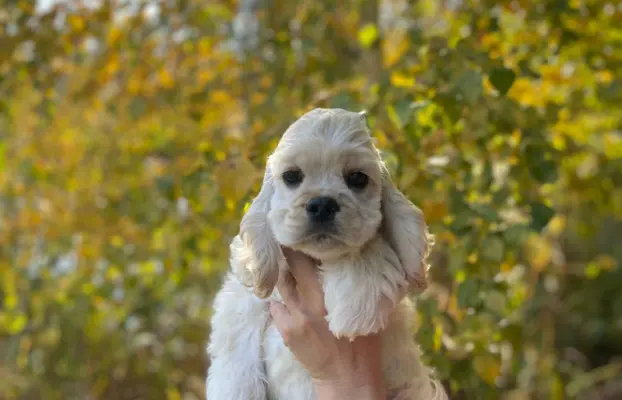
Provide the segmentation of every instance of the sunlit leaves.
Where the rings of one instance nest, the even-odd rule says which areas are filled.
[[[485,381],[491,385],[494,385],[496,379],[500,374],[501,364],[497,357],[489,354],[483,354],[475,357],[473,366],[477,374]]]
[[[143,14],[119,16],[110,1],[99,7],[62,8],[66,16],[60,29],[55,14],[35,16],[32,2],[6,3],[4,17],[16,22],[17,35],[2,38],[0,99],[0,352],[9,355],[0,366],[0,398],[9,382],[11,394],[39,387],[57,399],[68,397],[59,381],[68,376],[87,389],[77,397],[123,398],[111,389],[136,388],[135,375],[150,384],[145,399],[202,397],[209,302],[227,266],[229,240],[239,227],[239,218],[260,186],[265,159],[289,123],[309,107],[322,106],[369,110],[369,124],[397,184],[423,210],[436,240],[430,290],[417,302],[424,322],[417,334],[426,356],[446,382],[469,398],[496,398],[510,392],[537,399],[570,394],[565,384],[584,374],[562,368],[567,347],[591,355],[585,339],[596,325],[600,337],[619,337],[617,307],[602,307],[596,297],[608,295],[607,304],[616,304],[620,253],[612,244],[621,231],[602,227],[622,216],[621,163],[619,9],[583,2],[448,2],[418,2],[384,1],[377,17],[360,2],[280,2],[258,7],[258,48],[241,62],[232,51],[229,24],[237,14],[235,2],[166,2],[157,10],[146,7]],[[557,347],[551,337],[568,339]]]
[[[371,47],[376,41],[378,37],[378,29],[375,24],[367,24],[361,28],[358,33],[358,37],[359,41],[363,47]]]

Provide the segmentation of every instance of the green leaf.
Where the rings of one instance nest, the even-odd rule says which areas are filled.
[[[401,129],[409,123],[412,117],[411,101],[406,100],[400,100],[395,103],[387,106],[387,112],[393,124],[399,129]]]
[[[534,178],[540,182],[544,183],[548,183],[556,181],[558,177],[557,163],[551,160],[547,160],[536,164],[531,164],[529,167],[530,172]]]
[[[505,315],[507,306],[507,300],[505,296],[502,291],[496,290],[492,290],[486,295],[486,299],[485,301],[486,307],[499,315]]]
[[[555,214],[555,210],[542,203],[531,203],[531,216],[532,220],[531,224],[531,228],[539,232],[544,228]]]
[[[335,96],[331,98],[330,105],[331,107],[335,108],[350,109],[353,103],[352,98],[348,92],[342,91]]]
[[[492,205],[488,204],[473,204],[470,208],[480,216],[489,222],[493,222],[498,220],[498,215],[495,209]]]
[[[502,68],[494,68],[489,75],[489,79],[491,83],[497,90],[501,95],[505,95],[509,90],[512,86],[515,80],[516,76],[515,72],[512,69]]]
[[[478,296],[478,292],[479,286],[477,281],[473,279],[468,279],[458,286],[457,297],[457,301],[458,305],[462,308],[467,308],[473,305],[477,302]]]
[[[358,33],[358,37],[359,41],[363,47],[368,48],[372,46],[376,41],[378,37],[378,29],[374,24],[370,23],[365,25],[360,29]]]
[[[517,225],[513,225],[506,229],[504,233],[504,237],[508,246],[513,247],[520,247],[524,241],[528,236],[530,231],[528,226],[519,224]]]
[[[460,74],[454,83],[454,88],[452,91],[457,100],[463,99],[467,104],[474,105],[481,97],[483,92],[482,77],[478,71],[472,70],[467,70]]]
[[[450,205],[450,211],[455,214],[459,214],[460,212],[468,209],[468,205],[465,200],[464,195],[465,194],[460,191],[454,186],[452,186],[449,193]]]
[[[501,262],[504,257],[504,243],[502,239],[496,236],[492,236],[486,239],[481,250],[481,256],[485,259],[494,262]]]
[[[467,212],[463,212],[457,215],[452,223],[450,228],[453,233],[460,236],[469,233],[473,228],[473,224],[471,214]]]
[[[449,254],[448,269],[456,276],[461,270],[462,272],[468,255],[466,250],[464,246],[457,245],[452,248],[452,250]]]

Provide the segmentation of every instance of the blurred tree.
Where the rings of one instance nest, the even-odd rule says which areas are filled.
[[[621,398],[622,274],[622,6],[602,0],[440,1],[427,0],[279,1],[32,1],[12,0],[0,4],[0,376],[0,399],[204,398],[205,352],[211,299],[227,266],[228,245],[246,205],[258,189],[265,159],[288,124],[311,106],[369,110],[371,128],[400,187],[425,213],[437,240],[433,261],[433,286],[418,301],[423,325],[417,336],[430,363],[437,369],[455,398]]]

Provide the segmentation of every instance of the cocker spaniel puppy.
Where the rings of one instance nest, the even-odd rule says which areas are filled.
[[[284,344],[269,315],[268,298],[280,300],[276,285],[280,268],[288,268],[280,246],[286,246],[302,252],[318,260],[330,330],[337,336],[352,338],[381,331],[383,347],[383,375],[391,399],[408,400],[446,399],[446,393],[420,360],[418,347],[413,338],[415,311],[407,295],[410,291],[426,287],[426,260],[430,239],[422,213],[391,182],[388,171],[373,143],[364,114],[337,109],[314,109],[301,117],[287,129],[273,154],[268,158],[263,185],[241,222],[240,231],[231,244],[231,270],[215,299],[208,353],[211,359],[207,382],[207,400],[313,400],[314,396],[311,378]]]

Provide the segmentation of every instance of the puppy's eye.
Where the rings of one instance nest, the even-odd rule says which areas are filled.
[[[298,170],[288,170],[283,173],[282,177],[287,186],[292,187],[294,187],[298,185],[302,182],[304,175],[303,177],[302,171]]]
[[[348,174],[345,179],[347,184],[350,188],[357,189],[363,189],[368,183],[369,179],[367,175],[362,172],[359,171]]]

